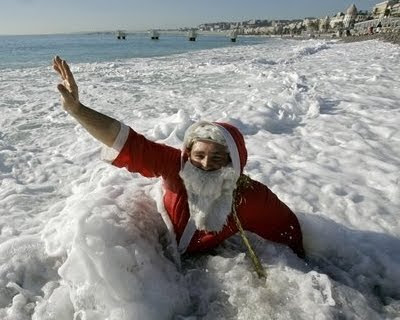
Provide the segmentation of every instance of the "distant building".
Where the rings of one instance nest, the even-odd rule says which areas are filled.
[[[391,9],[390,14],[393,17],[400,17],[400,3],[396,3],[398,4],[394,4]]]
[[[320,19],[319,22],[319,31],[322,32],[327,32],[329,30],[330,26],[330,20],[329,16],[327,16],[323,19]]]
[[[381,18],[385,16],[388,16],[390,13],[392,6],[400,2],[397,0],[388,0],[376,4],[374,7],[372,12],[375,19]]]
[[[289,24],[284,26],[284,33],[287,34],[295,35],[300,34],[303,29],[303,21],[294,21]]]
[[[304,25],[307,31],[308,32],[312,34],[313,33],[318,31],[319,30],[319,26],[320,22],[319,19],[311,18],[305,18],[303,21],[303,25]]]
[[[330,26],[332,29],[341,28],[344,26],[343,20],[344,21],[345,14],[341,12],[338,12],[335,16],[331,18],[330,22]]]
[[[358,15],[358,11],[355,5],[356,4],[352,4],[347,10],[343,20],[343,24],[344,28],[349,29],[353,27],[355,22]]]
[[[373,7],[372,11],[366,10],[362,11],[357,9],[355,4],[350,5],[345,12],[339,12],[335,15],[331,17],[327,16],[323,18],[307,17],[303,19],[289,20],[271,20],[273,21],[258,19],[249,20],[238,22],[221,22],[204,24],[199,26],[199,30],[212,30],[216,31],[235,30],[240,34],[267,35],[278,34],[283,35],[288,34],[292,35],[303,34],[310,36],[320,33],[330,33],[337,32],[337,34],[343,34],[343,30],[347,33],[357,25],[356,32],[364,32],[365,26],[371,27],[376,27],[380,21],[384,30],[397,29],[397,17],[400,17],[400,0],[386,0],[378,3]]]
[[[362,10],[358,11],[358,14],[356,18],[355,23],[362,22],[364,21],[373,19],[372,15],[368,10],[362,11],[361,11]]]

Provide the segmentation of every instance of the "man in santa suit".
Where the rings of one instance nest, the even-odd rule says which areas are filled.
[[[206,122],[197,122],[187,129],[182,150],[151,141],[120,122],[85,106],[79,102],[78,88],[66,62],[57,57],[53,60],[53,67],[62,77],[63,83],[58,85],[65,110],[70,114],[92,135],[111,149],[106,156],[113,165],[126,168],[130,171],[139,173],[146,177],[162,177],[164,190],[163,203],[167,219],[166,224],[173,229],[179,253],[205,251],[216,246],[237,232],[240,226],[245,230],[252,232],[268,240],[288,245],[298,256],[304,257],[301,228],[295,215],[267,186],[244,175],[243,170],[247,160],[247,152],[243,136],[236,127],[226,123]],[[234,218],[233,212],[238,217],[239,223]]]

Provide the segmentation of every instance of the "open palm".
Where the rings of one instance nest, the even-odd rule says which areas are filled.
[[[62,96],[62,100],[64,109],[69,112],[73,113],[77,111],[80,106],[78,88],[73,75],[66,61],[61,59],[58,55],[53,60],[53,66],[54,70],[60,74],[62,81],[57,87]]]

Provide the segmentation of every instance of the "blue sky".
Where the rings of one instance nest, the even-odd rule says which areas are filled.
[[[358,1],[336,0],[215,0],[149,0],[142,1],[134,0],[68,0],[64,1],[52,0],[0,0],[0,34],[35,34],[125,29],[130,31],[157,28],[193,27],[206,22],[229,21],[242,21],[252,19],[281,19],[302,18],[311,16],[320,17],[328,15],[333,15],[339,11],[343,11],[354,2],[358,9],[371,10],[374,4],[381,0],[362,0]]]

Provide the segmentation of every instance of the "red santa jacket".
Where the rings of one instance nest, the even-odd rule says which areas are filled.
[[[129,171],[138,173],[146,177],[162,177],[165,191],[163,202],[174,229],[177,243],[179,242],[189,218],[188,198],[184,184],[179,175],[182,163],[182,154],[180,150],[169,146],[151,141],[130,129],[128,138],[119,154],[112,164],[118,167],[126,167]],[[261,183],[248,178],[245,186],[240,188],[237,193],[237,213],[244,229],[254,233],[268,240],[288,245],[300,258],[304,256],[301,229],[297,218],[294,214],[268,187]],[[216,246],[229,237],[239,231],[231,214],[228,222],[220,232],[207,232],[197,230],[191,240],[186,252],[195,252],[207,250]],[[219,124],[228,130],[234,141],[239,152],[241,172],[247,161],[247,153],[243,137],[236,128],[228,124]]]

